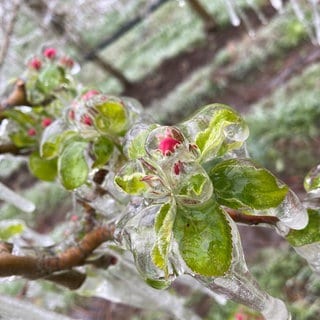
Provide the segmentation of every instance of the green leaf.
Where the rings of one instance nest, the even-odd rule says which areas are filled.
[[[199,196],[202,192],[204,186],[209,180],[207,176],[203,174],[199,173],[190,176],[186,184],[180,189],[179,194],[179,195],[183,195],[190,196],[195,195]]]
[[[179,245],[179,249],[182,256],[188,267],[195,273],[205,276],[215,277],[224,275],[230,268],[232,257],[232,239],[231,228],[226,218],[224,211],[214,202],[210,200],[210,204],[202,207],[190,207],[192,208],[177,207],[177,213],[174,226],[174,235]]]
[[[125,129],[127,125],[127,120],[128,122],[126,110],[124,106],[121,102],[115,101],[110,101],[110,100],[95,107],[100,113],[101,113],[102,117],[98,117],[95,119],[96,123],[96,126],[104,132],[109,132],[115,134],[123,134]]]
[[[142,179],[145,175],[141,173],[137,172],[135,173],[128,174],[121,176],[116,176],[115,179],[116,184],[127,193],[133,195],[138,195],[144,192],[148,187],[146,183],[142,181]]]
[[[145,145],[146,139],[148,135],[151,131],[157,127],[158,126],[154,124],[150,125],[142,125],[140,124],[136,131],[140,130],[139,131],[136,135],[127,142],[126,147],[127,154],[129,159],[133,159],[132,160],[144,157],[146,154]],[[135,134],[134,130],[131,134]],[[143,126],[144,126],[144,128],[140,128]]]
[[[63,69],[54,64],[50,64],[41,70],[39,74],[38,79],[36,83],[36,87],[41,91],[46,94],[50,94],[54,90],[64,83],[65,79],[64,77],[64,73]]]
[[[93,151],[95,158],[95,160],[93,164],[93,168],[98,168],[102,167],[107,163],[111,156],[113,152],[114,148],[113,142],[109,139],[103,136],[101,136],[94,142],[93,147]]]
[[[304,187],[307,192],[309,192],[313,190],[318,189],[320,188],[320,166],[318,165],[310,170],[306,176],[304,180]]]
[[[293,246],[297,247],[317,242],[320,242],[320,209],[316,210],[308,209],[308,212],[309,220],[308,224],[304,229],[300,230],[294,230],[292,228],[286,237],[286,240]]]
[[[231,108],[225,105],[219,104],[213,104],[205,107],[193,117],[181,125],[182,130],[187,136],[189,140],[194,141],[201,151],[201,157],[200,161],[203,162],[208,161],[217,156],[221,156],[233,149],[240,148],[248,135],[248,129],[246,124],[239,114],[237,113]]]
[[[172,237],[172,233],[176,212],[176,207],[174,203],[165,203],[160,209],[156,217],[155,222],[155,229],[157,236],[157,238],[152,250],[151,256],[154,264],[161,269],[165,271],[165,275],[168,276],[168,257],[170,249]]]
[[[2,221],[0,224],[0,240],[5,241],[9,240],[9,239],[15,235],[20,234],[22,233],[25,227],[24,224],[10,221],[7,224],[7,221]]]
[[[145,281],[148,285],[154,288],[159,290],[166,289],[171,283],[171,281],[167,280],[158,280],[147,278],[146,277]]]
[[[234,209],[243,209],[247,210],[252,209],[262,210],[279,206],[286,196],[289,189],[287,186],[281,183],[266,169],[257,167],[255,163],[248,159],[231,159],[222,162],[215,166],[209,173],[214,188],[214,192],[216,196],[216,200],[221,204]]]
[[[86,182],[88,176],[89,170],[87,162],[85,158],[84,152],[87,147],[87,142],[80,141],[76,141],[67,145],[63,150],[61,155],[58,160],[58,171],[60,179],[62,184],[66,189],[71,190],[79,187]]]
[[[20,130],[20,131],[10,134],[10,138],[14,145],[20,148],[27,147],[31,147],[35,145],[36,143],[36,139],[37,138],[28,136],[25,132]]]
[[[29,114],[16,109],[8,109],[3,112],[3,114],[4,116],[15,121],[16,122],[23,128],[26,130],[31,126],[32,127],[36,125],[36,120]]]
[[[39,153],[40,152],[36,151],[30,155],[29,160],[29,166],[30,170],[34,176],[44,181],[54,181],[57,175],[57,159],[49,160],[41,158]]]

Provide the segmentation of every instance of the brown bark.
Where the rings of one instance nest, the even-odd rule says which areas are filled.
[[[211,32],[209,31],[213,31],[217,28],[217,24],[215,20],[211,15],[201,3],[199,0],[188,0],[187,2],[194,12],[200,17],[204,24],[205,28],[206,31]]]

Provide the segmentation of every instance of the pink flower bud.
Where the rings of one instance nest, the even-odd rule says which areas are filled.
[[[89,115],[86,114],[82,116],[82,120],[81,120],[85,125],[92,126],[93,123],[91,117],[90,119]]]
[[[31,136],[35,136],[37,133],[35,129],[36,128],[30,128],[27,132],[28,135]]]
[[[84,95],[83,93],[82,98],[84,100],[88,100],[92,97],[96,95],[100,94],[100,92],[96,90],[91,90],[87,91]]]
[[[179,175],[183,169],[183,163],[179,160],[178,162],[174,163],[173,170],[176,175]]]
[[[162,154],[166,156],[175,151],[176,146],[180,144],[180,141],[170,136],[166,136],[160,140],[158,149],[160,150]]]
[[[71,109],[71,111],[70,109],[68,113],[69,119],[74,120],[75,118],[75,111]]]
[[[65,56],[60,59],[60,63],[64,66],[71,69],[74,65],[74,60],[72,58]]]
[[[36,57],[35,57],[29,61],[28,65],[33,69],[37,70],[37,71],[41,69],[42,65],[42,63],[40,59]]]
[[[44,118],[42,121],[41,126],[44,128],[48,127],[52,122],[52,119],[50,118]]]
[[[56,57],[57,53],[56,49],[51,47],[44,49],[43,54],[46,58],[50,59],[54,59]]]

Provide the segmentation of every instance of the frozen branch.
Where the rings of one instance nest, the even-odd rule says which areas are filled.
[[[93,251],[103,243],[107,241],[113,240],[114,229],[115,229],[114,225],[108,225],[106,226],[102,226],[87,233],[80,242],[55,256],[34,257],[32,256],[19,256],[12,254],[12,245],[4,242],[0,242],[0,277],[6,277],[14,275],[23,277],[32,280],[43,278],[66,286],[70,288],[76,288],[84,281],[85,275],[71,269],[74,267],[81,266],[87,263],[86,259],[93,253]],[[93,264],[93,261],[88,261],[88,263]],[[110,264],[113,262],[110,259]]]
[[[272,225],[272,226],[276,225],[279,221],[278,217],[272,216],[256,216],[243,214],[238,211],[230,209],[227,209],[227,212],[232,219],[236,222],[241,223],[248,225],[254,225],[265,224]]]

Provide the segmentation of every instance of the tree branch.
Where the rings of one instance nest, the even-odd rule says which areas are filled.
[[[18,256],[11,253],[12,248],[10,244],[4,242],[0,242],[0,277],[6,277],[14,275],[23,277],[32,280],[42,278],[68,286],[70,288],[74,288],[80,285],[84,281],[85,275],[77,272],[73,272],[72,268],[78,266],[84,265],[87,259],[95,249],[105,242],[113,239],[115,227],[114,224],[97,228],[86,234],[80,242],[75,246],[69,248],[65,251],[55,256],[34,257],[30,256]],[[59,274],[55,274],[53,273],[65,271]],[[93,263],[89,261],[88,263]]]
[[[245,224],[250,225],[257,225],[261,224],[276,225],[279,220],[277,217],[273,216],[256,216],[243,214],[238,211],[230,209],[226,210],[230,217],[236,222]]]

